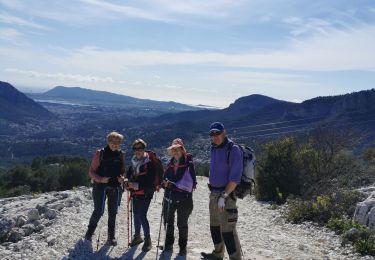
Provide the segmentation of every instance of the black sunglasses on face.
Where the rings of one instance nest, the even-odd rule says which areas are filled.
[[[212,131],[212,133],[211,131],[209,135],[212,136],[217,136],[221,134],[223,132],[216,131]]]
[[[141,151],[145,149],[142,147],[135,147],[134,146],[133,151]]]

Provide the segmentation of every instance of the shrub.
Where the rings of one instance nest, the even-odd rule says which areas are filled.
[[[370,255],[374,256],[375,254],[375,241],[373,237],[371,238],[361,239],[355,242],[354,245],[356,251],[363,255]]]
[[[354,229],[361,230],[365,230],[366,228],[366,226],[360,224],[352,221],[346,218],[330,218],[326,226],[331,229],[338,233],[338,234],[342,234],[354,228]]]
[[[60,168],[59,177],[60,190],[64,190],[71,189],[75,186],[88,186],[90,185],[90,181],[87,173],[88,165],[76,163],[66,166],[62,166],[64,167]]]
[[[22,186],[17,186],[9,189],[6,193],[5,196],[8,197],[15,197],[17,196],[31,194],[30,189],[31,191],[30,186],[26,185],[20,185]]]
[[[285,202],[287,197],[291,194],[297,195],[300,194],[300,187],[298,170],[296,166],[296,146],[293,139],[289,138],[284,138],[284,139],[266,144],[263,149],[264,150],[263,154],[258,161],[256,179],[256,195],[257,199],[262,200],[274,201],[280,203]]]
[[[297,199],[288,201],[288,209],[286,212],[286,218],[290,221],[295,223],[299,223],[305,221],[312,221],[324,225],[328,223],[330,219],[343,218],[352,216],[354,212],[356,204],[364,199],[363,195],[356,191],[339,191],[329,195],[325,195],[317,196],[317,199],[307,200]],[[338,224],[332,222],[331,225]]]
[[[208,177],[209,175],[209,163],[195,163],[195,167],[196,175],[199,176],[203,176]]]
[[[0,173],[0,197],[15,196],[26,194],[43,192],[55,190],[61,190],[70,189],[75,186],[87,186],[91,184],[87,173],[89,166],[88,162],[85,158],[66,156],[50,156],[46,158],[38,157],[33,160],[30,167],[19,165],[14,167],[5,173]]]
[[[362,154],[363,159],[374,166],[375,166],[375,148],[368,148],[368,149],[364,151],[363,156]]]
[[[321,224],[327,222],[331,217],[331,212],[330,208],[331,202],[331,198],[327,196],[320,196],[315,200],[306,201],[298,199],[290,201],[288,206],[287,215],[287,220],[296,223],[300,223],[304,221],[313,221]]]
[[[347,231],[343,234],[343,244],[350,243],[352,243],[356,251],[363,255],[375,255],[375,231],[370,229],[366,227],[366,228],[361,227],[361,229],[353,228]]]

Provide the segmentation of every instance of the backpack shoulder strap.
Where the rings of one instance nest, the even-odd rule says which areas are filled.
[[[229,166],[230,151],[231,153],[232,148],[235,144],[233,141],[229,141],[228,143],[227,152],[227,163]]]
[[[102,162],[104,154],[104,148],[102,148],[98,151],[100,152],[99,160],[99,164]]]
[[[187,164],[189,161],[193,161],[193,155],[189,153],[186,154],[186,158]]]
[[[146,150],[146,152],[148,155],[150,160],[153,161],[157,159],[156,153],[150,150]]]

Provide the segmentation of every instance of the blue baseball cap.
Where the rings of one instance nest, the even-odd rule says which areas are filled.
[[[224,125],[220,122],[215,122],[211,124],[210,127],[209,133],[212,134],[210,133],[215,132],[219,133],[223,132],[225,128],[224,129]]]

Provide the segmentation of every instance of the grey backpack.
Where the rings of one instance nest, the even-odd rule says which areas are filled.
[[[234,192],[237,197],[241,199],[251,194],[254,188],[255,182],[255,161],[256,159],[254,150],[246,145],[242,144],[237,144],[241,150],[243,155],[243,172],[242,172],[240,184],[238,184]],[[227,161],[229,165],[229,158],[232,147],[236,144],[232,142],[229,143]]]

